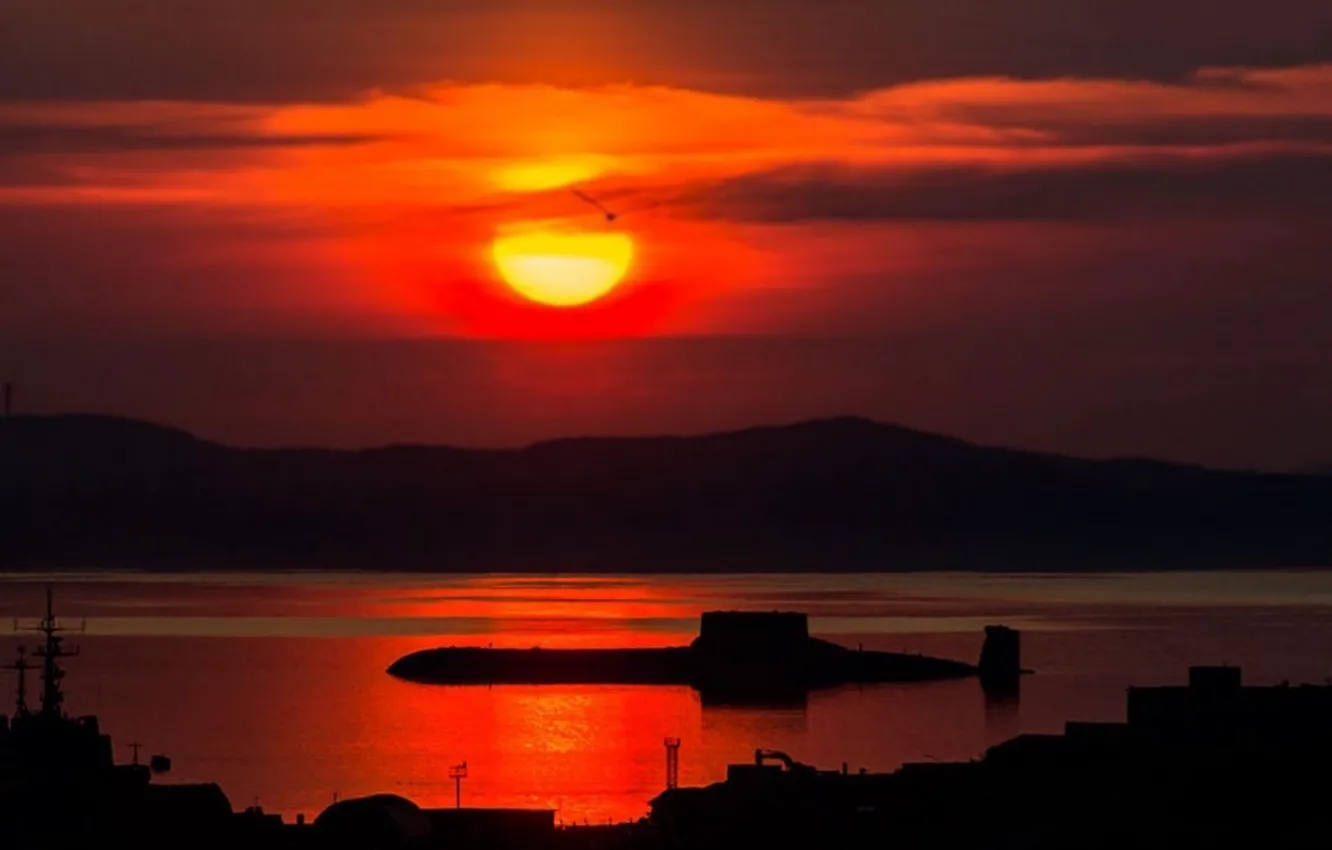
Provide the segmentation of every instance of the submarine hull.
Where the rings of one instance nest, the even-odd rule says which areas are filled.
[[[809,635],[807,614],[792,612],[705,612],[699,635],[689,646],[658,649],[512,649],[444,648],[421,650],[398,659],[387,672],[413,682],[455,685],[498,684],[605,684],[688,685],[705,694],[737,697],[802,694],[814,689],[861,683],[924,682],[980,676],[983,682],[1019,676],[1018,632],[1001,626],[989,627],[979,666],[928,656],[852,650]]]
[[[777,649],[745,647],[733,652],[698,641],[687,647],[656,649],[527,649],[444,648],[423,650],[400,658],[387,671],[396,677],[420,683],[454,685],[501,684],[608,684],[685,685],[706,693],[743,695],[786,694],[859,683],[920,682],[963,678],[978,675],[976,665],[927,656],[851,650],[825,641],[807,637]]]
[[[405,656],[390,666],[388,672],[398,678],[431,684],[631,684],[682,685],[691,683],[692,661],[688,647],[661,649],[572,649],[566,650],[532,649],[524,650],[465,648],[428,649]]]
[[[773,664],[713,659],[686,648],[619,650],[509,650],[458,648],[440,648],[415,652],[396,661],[387,671],[397,678],[427,684],[467,685],[490,684],[612,684],[685,685],[709,692],[827,688],[858,683],[918,682],[964,678],[977,675],[977,667],[960,662],[926,656],[846,651],[837,655],[818,653],[803,661],[788,658]]]

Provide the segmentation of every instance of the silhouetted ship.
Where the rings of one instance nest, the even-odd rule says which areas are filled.
[[[810,636],[806,613],[720,611],[703,613],[698,638],[684,647],[633,649],[540,649],[438,648],[414,652],[392,663],[387,672],[402,679],[429,684],[621,684],[690,685],[709,698],[745,700],[799,696],[816,689],[855,683],[922,682],[979,676],[988,687],[1014,687],[1020,674],[1018,631],[1000,626],[989,627],[979,663],[973,664],[922,655],[854,650]]]
[[[43,639],[34,664],[21,648],[16,662],[7,666],[18,674],[14,717],[0,717],[0,840],[0,846],[46,848],[72,846],[124,832],[146,842],[164,834],[176,837],[196,833],[199,824],[217,821],[226,825],[233,811],[218,785],[152,784],[152,773],[170,770],[170,759],[154,755],[148,765],[139,764],[137,750],[132,764],[116,764],[110,737],[102,733],[96,716],[72,717],[65,713],[60,660],[78,653],[63,646],[65,628],[57,625],[48,589],[46,616],[34,629]],[[42,687],[39,708],[29,707],[27,696],[27,673],[39,669]]]

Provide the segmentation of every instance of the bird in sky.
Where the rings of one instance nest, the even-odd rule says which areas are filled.
[[[594,207],[602,213],[608,223],[613,223],[622,216],[632,212],[636,212],[650,209],[659,205],[654,201],[640,206],[618,211],[612,211],[599,201],[576,188],[572,188],[571,192],[577,197],[586,203]]]

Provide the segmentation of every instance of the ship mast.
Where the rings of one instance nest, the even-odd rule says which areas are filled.
[[[62,708],[64,697],[59,683],[65,674],[59,663],[59,659],[79,655],[79,649],[68,650],[62,647],[63,638],[60,634],[71,630],[57,624],[53,612],[52,586],[48,584],[46,590],[46,616],[34,630],[44,635],[44,643],[35,654],[42,659],[42,677],[43,687],[41,699],[41,715],[51,717],[64,717]]]

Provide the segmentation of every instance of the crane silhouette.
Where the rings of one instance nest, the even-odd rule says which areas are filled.
[[[579,199],[594,207],[602,213],[608,224],[613,223],[623,216],[629,213],[642,211],[656,207],[658,203],[654,201],[640,206],[618,211],[613,211],[607,208],[604,204],[577,188],[571,188],[571,192]]]

